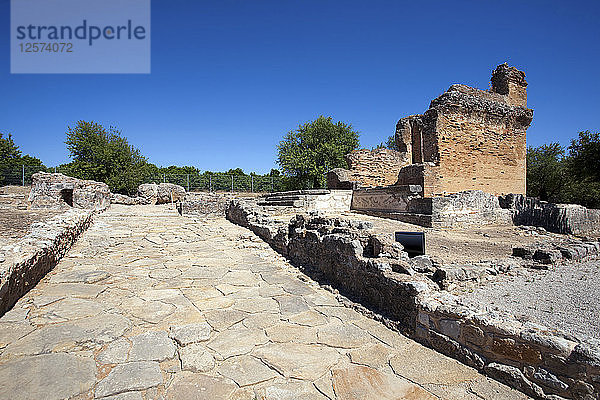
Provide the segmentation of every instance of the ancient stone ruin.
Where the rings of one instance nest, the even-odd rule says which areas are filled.
[[[386,149],[357,150],[346,156],[350,169],[349,178],[363,187],[420,185],[424,196],[429,197],[455,193],[467,190],[480,190],[492,194],[525,193],[525,177],[526,131],[533,119],[533,111],[527,108],[525,73],[503,63],[493,71],[490,90],[485,91],[458,84],[453,85],[444,93],[432,101],[428,110],[423,115],[413,115],[400,119],[396,127],[395,140],[400,152]]]
[[[600,392],[600,343],[597,332],[597,267],[589,263],[600,255],[599,239],[552,234],[546,231],[583,235],[599,228],[600,211],[573,205],[556,205],[525,197],[525,133],[533,114],[526,106],[525,74],[503,63],[493,73],[490,92],[456,84],[432,102],[427,112],[399,120],[395,134],[399,150],[358,150],[347,155],[349,169],[335,169],[328,174],[328,188],[271,193],[259,197],[229,193],[187,193],[182,186],[164,183],[141,184],[135,197],[110,193],[106,184],[47,173],[35,174],[29,201],[32,208],[47,207],[58,214],[37,223],[0,251],[0,398],[161,398],[316,398],[523,399],[595,399]],[[407,229],[427,233],[428,251],[417,255],[397,241],[394,232]],[[498,306],[500,299],[507,304],[530,305],[527,316]],[[556,282],[584,299],[578,303],[549,285]],[[488,302],[470,293],[497,290]],[[183,210],[184,219],[170,206],[153,206],[176,201]],[[424,229],[391,219],[432,227],[459,227],[467,229]],[[551,302],[556,311],[536,307]],[[99,214],[112,203],[132,206],[118,206]],[[482,374],[521,391],[522,395]],[[579,326],[564,330],[560,322]]]
[[[138,187],[138,197],[142,199],[142,204],[166,204],[172,202],[182,201],[185,199],[186,193],[185,189],[181,186],[169,183],[161,183],[159,184],[154,183],[150,184],[143,184]]]
[[[64,175],[59,173],[52,173],[38,172],[32,176],[32,188],[28,199],[32,208],[66,208],[70,207],[86,209],[100,210],[104,210],[111,206],[111,194],[108,186],[104,183],[88,180],[82,180]]]
[[[373,215],[383,216],[421,225],[443,227],[464,225],[510,223],[510,212],[501,208],[495,196],[507,194],[524,194],[526,174],[526,131],[532,121],[533,111],[527,108],[526,82],[524,73],[503,63],[493,71],[490,90],[485,91],[458,84],[453,85],[444,93],[432,101],[428,110],[423,115],[414,115],[400,119],[396,127],[395,139],[398,151],[386,149],[357,150],[345,156],[350,170],[336,169],[328,173],[328,187],[332,189],[354,189],[351,209]]]
[[[411,166],[400,171],[397,184],[402,185],[413,184],[422,185],[424,196],[434,196],[470,190],[481,190],[487,193],[498,195],[510,193],[525,194],[526,162],[526,131],[533,119],[533,111],[527,108],[525,73],[503,63],[492,72],[491,90],[485,91],[458,84],[452,86],[444,93],[432,101],[429,109],[422,115],[414,115],[399,120],[396,130],[396,141],[399,148],[409,159]]]

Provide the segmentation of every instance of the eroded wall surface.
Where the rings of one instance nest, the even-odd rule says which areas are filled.
[[[502,195],[510,193],[524,194],[526,190],[526,131],[533,119],[533,111],[527,108],[527,84],[524,73],[503,63],[492,72],[491,90],[485,91],[458,84],[453,85],[445,92],[432,101],[426,113],[404,117],[397,123],[395,135],[397,151],[385,149],[358,150],[346,155],[349,166],[348,179],[357,183],[338,186],[369,187],[400,185],[422,185],[424,197],[440,196],[470,190],[481,190],[492,195]]]
[[[420,183],[426,188],[424,196],[438,196],[469,190],[479,190],[496,195],[512,193],[524,194],[526,190],[526,131],[533,119],[533,111],[526,107],[526,83],[522,72],[503,64],[494,71],[491,91],[485,91],[458,84],[452,86],[444,93],[432,101],[429,110],[422,115],[414,115],[402,119],[397,123],[396,138],[398,147],[404,150],[414,166],[428,164]],[[398,185],[408,180],[415,181],[414,174],[418,168],[400,170]],[[500,89],[501,93],[492,91]]]
[[[352,151],[346,157],[350,170],[350,179],[359,182],[361,186],[388,186],[396,183],[400,169],[410,163],[405,153],[383,148],[371,150],[364,149]]]

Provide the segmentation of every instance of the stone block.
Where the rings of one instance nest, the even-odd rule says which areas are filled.
[[[32,208],[67,208],[71,207],[89,209],[100,211],[107,209],[111,203],[111,194],[108,187],[105,183],[88,180],[82,180],[64,175],[59,173],[51,173],[39,172],[32,175],[32,188],[28,200]]]

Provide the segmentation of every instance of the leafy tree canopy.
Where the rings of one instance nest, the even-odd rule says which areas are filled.
[[[359,146],[359,134],[348,124],[341,122],[333,122],[331,117],[320,116],[315,120],[301,125],[295,130],[288,132],[278,146],[278,162],[284,175],[290,180],[289,188],[323,188],[326,183],[325,173],[331,169],[340,167],[348,168],[344,156]]]
[[[14,142],[11,134],[6,135],[6,137],[0,132],[0,185],[20,183],[21,181],[21,170],[22,166],[31,167],[39,167],[33,170],[36,173],[38,169],[45,172],[46,168],[40,159],[27,155],[23,155],[19,148]],[[31,168],[25,171],[31,173]]]
[[[564,171],[563,162],[564,150],[559,143],[551,143],[540,146],[536,148],[528,147],[527,152],[527,196],[539,197],[542,201],[555,201],[564,185]]]
[[[600,208],[600,133],[596,132],[585,131],[579,133],[578,138],[572,140],[570,145],[566,150],[556,142],[534,148],[528,148],[527,159],[527,195],[536,196],[543,200],[559,203],[574,203],[583,205],[590,208]]]
[[[571,173],[578,178],[600,182],[600,132],[592,133],[588,131],[579,132],[579,138],[571,140],[571,144],[568,148],[569,153],[568,164]]]
[[[233,169],[229,169],[226,173],[226,174],[231,175],[246,175],[242,169],[240,168],[237,168]]]
[[[74,128],[68,127],[66,144],[73,162],[65,166],[69,175],[82,179],[90,179],[107,183],[111,191],[120,193],[133,194],[147,173],[149,168],[147,160],[138,149],[129,144],[126,138],[122,136],[120,131],[113,127],[106,130],[101,124],[80,120]]]
[[[14,142],[10,133],[4,138],[2,133],[0,133],[0,161],[13,160],[19,159],[21,157],[21,153],[18,147]]]

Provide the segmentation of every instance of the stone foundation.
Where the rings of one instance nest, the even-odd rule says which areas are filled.
[[[542,399],[594,399],[600,392],[600,343],[591,339],[568,337],[558,332],[536,324],[519,322],[511,314],[473,309],[462,305],[459,298],[439,289],[437,285],[423,274],[407,274],[407,257],[400,246],[389,238],[369,233],[370,223],[314,216],[297,215],[288,222],[273,218],[250,201],[233,200],[225,213],[228,219],[251,230],[318,281],[332,285],[344,295],[379,314],[399,330],[439,351],[479,370],[533,397]]]
[[[0,264],[0,316],[10,309],[17,301],[21,297],[39,282],[58,262],[67,252],[81,233],[85,231],[92,221],[93,210],[72,209],[44,222],[34,224],[32,232],[5,251],[5,261]]]
[[[448,228],[461,228],[473,226],[496,225],[507,225],[511,224],[510,212],[500,207],[497,197],[480,191],[466,191],[446,196],[430,197],[422,197],[422,190],[420,185],[399,185],[382,188],[367,188],[355,190],[353,194],[352,205],[352,210],[370,215],[394,219],[427,227]]]
[[[270,207],[290,207],[300,211],[308,212],[313,211],[340,212],[349,211],[351,207],[352,195],[352,190],[343,190],[316,189],[312,190],[302,190],[271,193],[259,199],[259,205]]]
[[[573,204],[555,204],[542,201],[534,198],[510,194],[505,196],[500,196],[500,203],[502,207],[510,211],[513,223],[516,225],[526,225],[542,227],[549,231],[557,233],[581,235],[600,235],[600,209],[588,209],[582,206]]]

